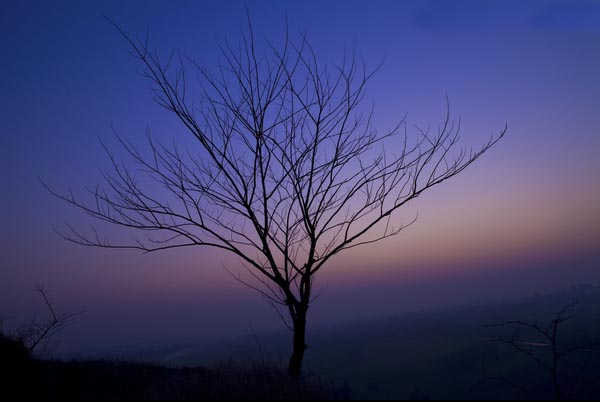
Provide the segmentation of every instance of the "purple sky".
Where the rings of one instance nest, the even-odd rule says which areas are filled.
[[[375,101],[375,125],[385,130],[407,112],[410,123],[439,125],[448,95],[453,113],[461,116],[464,143],[478,146],[508,123],[508,135],[470,169],[418,199],[397,217],[408,219],[418,210],[419,221],[397,237],[338,256],[317,280],[329,288],[310,311],[317,323],[340,319],[562,289],[578,282],[600,282],[600,8],[598,1],[411,1],[247,2],[258,37],[280,40],[286,14],[292,31],[306,30],[321,62],[337,62],[345,49],[355,48],[371,67],[383,59],[385,63],[371,83],[366,97]],[[131,57],[126,43],[101,14],[110,16],[133,36],[143,36],[149,27],[151,45],[164,54],[177,47],[209,66],[216,64],[218,51],[213,38],[237,40],[246,20],[243,1],[200,2],[21,2],[6,6],[0,16],[3,56],[0,107],[2,115],[2,209],[4,213],[0,275],[0,314],[14,324],[43,307],[31,289],[36,282],[48,287],[58,310],[88,310],[64,335],[66,349],[181,337],[246,333],[250,323],[258,330],[280,327],[276,317],[259,297],[235,282],[221,269],[221,262],[234,267],[237,259],[209,249],[190,249],[153,254],[84,248],[61,240],[51,229],[67,220],[85,226],[89,219],[45,191],[36,179],[38,175],[59,191],[100,183],[100,170],[109,166],[97,138],[114,145],[111,124],[134,143],[142,144],[146,126],[163,138],[177,137],[182,131],[176,120],[152,101],[147,82],[137,73],[142,67]]]

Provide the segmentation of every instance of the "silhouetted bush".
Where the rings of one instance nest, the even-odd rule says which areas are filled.
[[[19,395],[23,398],[35,397],[37,388],[38,378],[37,363],[31,356],[30,350],[27,348],[22,340],[13,338],[0,333],[0,383],[4,385],[1,386],[3,395]]]

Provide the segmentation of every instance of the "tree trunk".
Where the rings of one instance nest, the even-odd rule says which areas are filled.
[[[300,377],[303,363],[304,353],[307,347],[306,342],[306,325],[307,307],[299,307],[296,312],[296,317],[293,323],[294,327],[293,330],[294,334],[293,337],[293,351],[289,363],[288,372],[292,377],[296,378]]]

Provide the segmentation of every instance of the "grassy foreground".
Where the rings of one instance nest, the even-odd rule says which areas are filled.
[[[291,378],[283,368],[263,364],[245,365],[228,364],[212,367],[170,368],[152,364],[105,360],[74,360],[69,362],[37,359],[32,356],[22,342],[0,335],[1,374],[3,394],[23,399],[96,400],[315,400],[330,400],[339,398],[334,389],[316,377]]]

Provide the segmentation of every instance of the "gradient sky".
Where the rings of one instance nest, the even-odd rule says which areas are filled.
[[[367,96],[376,102],[375,126],[386,129],[407,112],[410,123],[437,125],[442,121],[447,94],[454,114],[461,116],[464,143],[477,146],[508,123],[508,135],[470,169],[419,198],[397,218],[409,219],[418,211],[419,221],[397,237],[338,256],[317,279],[327,290],[310,311],[315,322],[325,323],[343,319],[565,289],[578,282],[600,283],[600,4],[596,1],[248,1],[258,38],[281,39],[286,14],[292,32],[306,30],[321,62],[337,62],[345,49],[355,49],[372,67],[384,59],[383,67],[371,83]],[[185,337],[246,333],[251,323],[256,330],[280,328],[276,317],[259,297],[235,282],[220,268],[222,262],[235,267],[236,259],[207,248],[149,254],[130,251],[89,249],[65,242],[53,232],[52,225],[61,226],[65,219],[84,226],[89,219],[48,194],[37,181],[38,175],[59,191],[72,186],[75,191],[100,182],[100,170],[109,166],[97,138],[114,145],[111,124],[134,143],[142,143],[146,126],[159,136],[177,138],[182,130],[175,119],[155,104],[125,41],[102,16],[107,14],[133,36],[143,36],[149,28],[151,45],[164,54],[177,47],[209,66],[218,60],[214,38],[238,39],[246,21],[243,1],[196,2],[188,1],[154,2],[22,2],[7,4],[0,14],[0,40],[4,51],[0,97],[3,229],[1,233],[0,314],[12,326],[43,307],[31,289],[36,282],[48,287],[58,310],[88,310],[63,336],[65,349]]]

